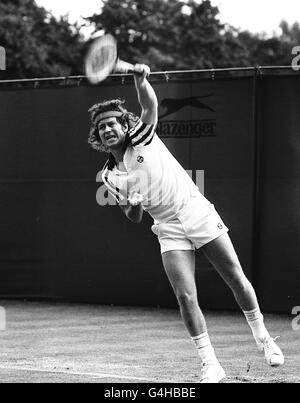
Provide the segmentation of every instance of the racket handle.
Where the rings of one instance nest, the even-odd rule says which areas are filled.
[[[133,64],[126,62],[122,60],[118,59],[114,69],[114,72],[118,73],[127,74],[131,74],[135,72],[135,68]]]

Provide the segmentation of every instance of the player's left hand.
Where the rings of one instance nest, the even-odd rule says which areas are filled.
[[[131,191],[128,197],[128,201],[131,206],[136,206],[140,205],[143,201],[143,196],[137,192],[135,191]]]

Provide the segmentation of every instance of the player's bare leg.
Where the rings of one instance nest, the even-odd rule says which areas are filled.
[[[187,251],[172,251],[164,253],[162,257],[165,270],[177,298],[179,304],[182,317],[186,327],[189,332],[198,352],[201,362],[201,366],[200,383],[218,383],[225,377],[225,373],[216,357],[207,332],[206,322],[198,303],[196,283],[195,282],[195,254],[193,250]]]
[[[194,251],[191,250],[187,251],[173,251],[164,253],[162,257],[165,270],[177,298],[183,320],[191,336],[194,337],[207,331],[206,322],[198,304],[196,284],[195,283],[195,255]]]
[[[258,346],[265,354],[266,359],[269,365],[274,366],[278,366],[284,364],[284,358],[282,352],[276,344],[274,339],[271,338],[264,324],[263,316],[261,313],[255,292],[251,284],[245,275],[228,234],[226,234],[206,245],[202,249],[207,258],[213,265],[231,289],[235,297],[237,302],[243,311],[248,322],[252,330],[255,339]]]

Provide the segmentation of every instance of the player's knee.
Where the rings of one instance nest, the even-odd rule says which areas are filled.
[[[198,304],[197,296],[197,292],[179,291],[177,293],[177,299],[180,306],[184,308],[189,308],[194,306]]]

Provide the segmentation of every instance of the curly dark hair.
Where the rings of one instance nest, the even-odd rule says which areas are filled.
[[[103,112],[112,111],[116,111],[121,112],[124,114],[116,119],[123,127],[127,122],[128,130],[132,129],[136,124],[138,120],[138,116],[132,113],[127,111],[124,107],[125,101],[121,99],[112,99],[114,100],[109,100],[93,105],[88,111],[91,115],[91,126],[89,134],[88,141],[92,148],[98,151],[102,152],[106,151],[103,146],[99,134],[98,125],[96,119],[99,114]]]

